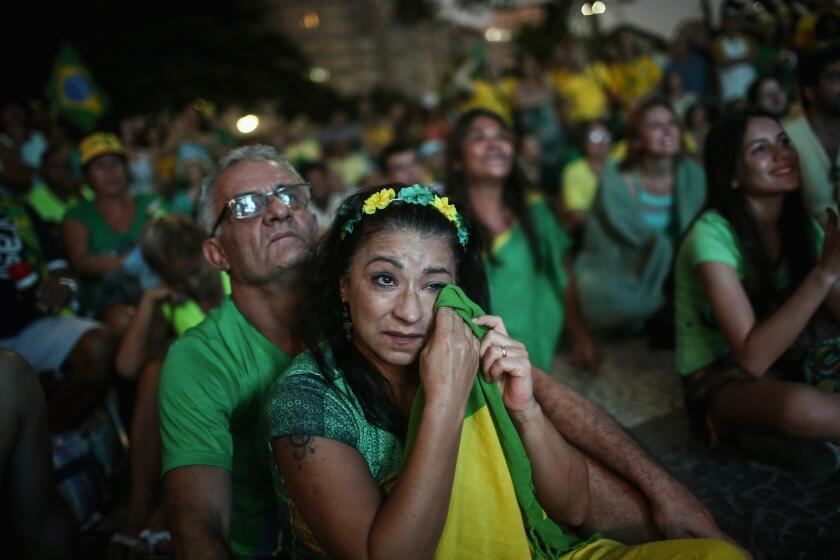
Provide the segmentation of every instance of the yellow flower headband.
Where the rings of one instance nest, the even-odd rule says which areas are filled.
[[[416,184],[402,188],[398,195],[393,188],[384,188],[368,197],[353,217],[347,220],[342,229],[342,239],[347,234],[351,234],[355,226],[365,214],[370,215],[389,206],[394,201],[410,204],[415,204],[423,206],[433,206],[451,222],[455,225],[459,242],[464,248],[468,244],[469,234],[455,206],[449,202],[447,197],[440,197],[425,186]]]

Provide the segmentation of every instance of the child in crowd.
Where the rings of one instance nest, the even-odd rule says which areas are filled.
[[[227,289],[227,279],[211,268],[204,259],[202,249],[205,236],[193,220],[178,214],[170,214],[151,221],[144,230],[139,241],[144,260],[162,282],[144,293],[121,341],[116,361],[118,371],[123,377],[139,379],[131,430],[133,449],[131,460],[131,494],[129,506],[121,528],[112,538],[113,548],[124,547],[134,548],[144,544],[150,550],[162,540],[168,540],[160,497],[160,462],[161,444],[157,405],[157,395],[162,361],[172,340],[203,320],[207,313],[220,304]]]

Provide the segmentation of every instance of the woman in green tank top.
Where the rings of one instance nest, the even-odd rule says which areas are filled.
[[[553,209],[537,190],[538,185],[528,185],[516,166],[512,133],[500,116],[485,110],[476,110],[464,114],[455,125],[449,140],[447,189],[453,198],[476,216],[483,246],[493,313],[503,317],[511,335],[525,344],[535,365],[549,371],[564,328],[568,328],[574,341],[571,360],[595,372],[600,361],[593,341],[581,317],[575,285],[567,271],[566,257],[571,244],[569,237],[557,219]]]

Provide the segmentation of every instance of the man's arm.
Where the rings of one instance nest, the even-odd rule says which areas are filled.
[[[685,486],[673,478],[620,427],[611,417],[593,403],[535,367],[533,377],[535,395],[545,414],[562,436],[581,450],[607,467],[614,473],[637,487],[650,504],[652,520],[659,532],[666,538],[711,537],[731,541],[716,525],[710,514]],[[645,520],[638,520],[640,526]]]
[[[176,559],[204,559],[211,560],[231,558],[229,539],[230,514],[232,503],[232,492],[230,472],[224,468],[204,466],[190,466],[173,469],[165,474],[164,481],[167,508],[172,531]]]

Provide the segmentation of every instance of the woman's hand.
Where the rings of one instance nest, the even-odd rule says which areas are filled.
[[[826,212],[825,235],[821,254],[818,265],[821,271],[829,278],[832,283],[836,281],[840,276],[840,231],[838,231],[838,217],[835,211],[829,208]]]
[[[475,324],[490,328],[480,345],[482,369],[488,382],[499,381],[500,388],[505,406],[512,414],[527,413],[539,409],[533,394],[533,385],[531,367],[529,356],[524,344],[509,337],[502,319],[498,316],[484,315],[474,319]]]
[[[453,309],[441,307],[436,313],[432,335],[420,355],[420,378],[426,394],[427,403],[456,404],[463,408],[471,391],[479,365],[479,341],[469,327]]]

